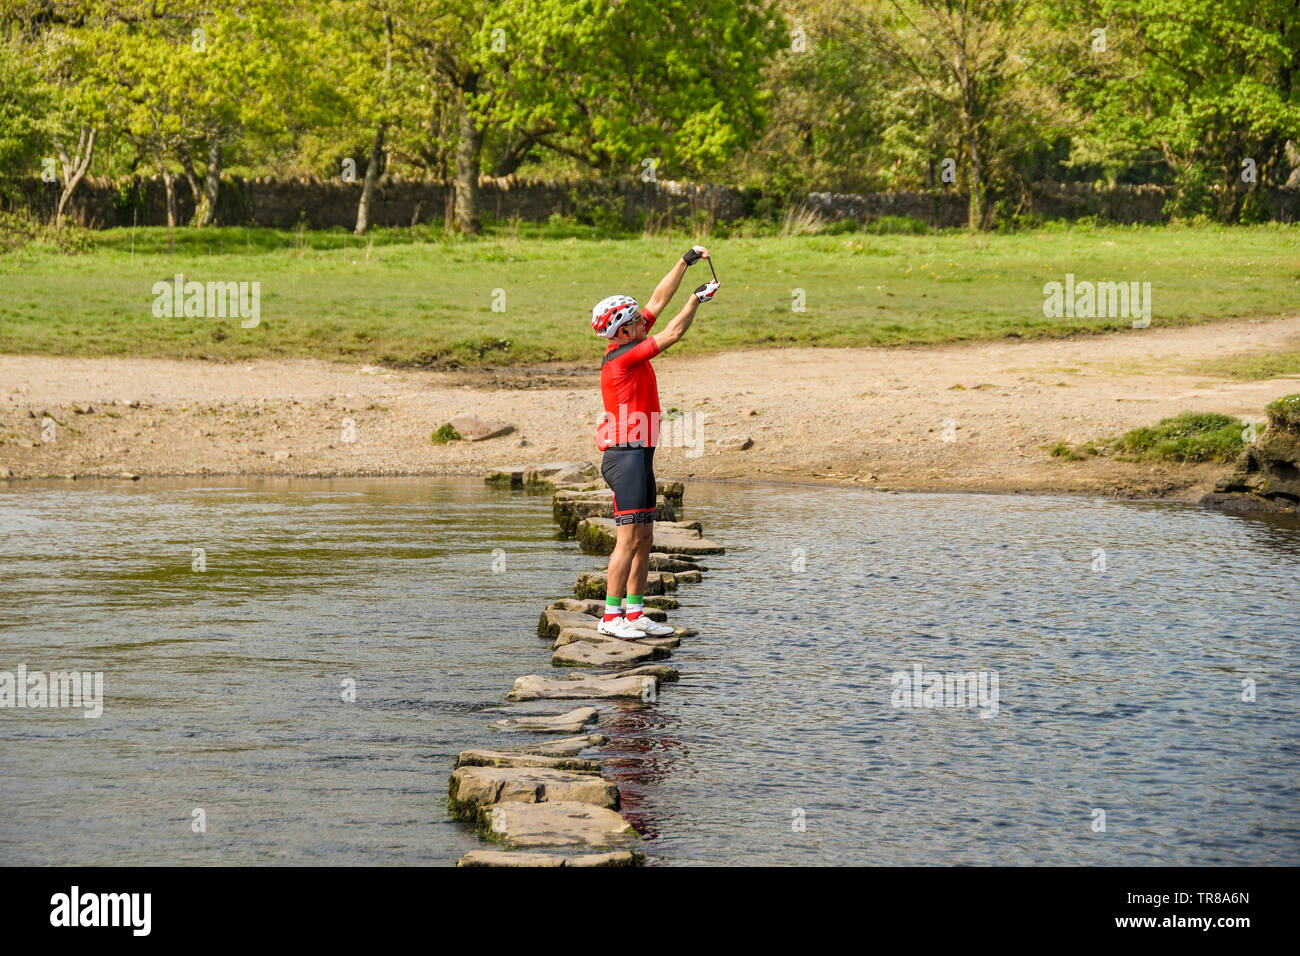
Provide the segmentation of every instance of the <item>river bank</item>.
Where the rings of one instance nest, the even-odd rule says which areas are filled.
[[[1193,500],[1232,466],[1053,459],[1046,449],[1058,441],[1080,443],[1123,432],[1184,411],[1214,411],[1262,422],[1265,404],[1298,388],[1296,376],[1247,381],[1224,376],[1210,365],[1230,358],[1298,348],[1300,317],[1273,320],[1248,320],[1031,342],[1005,341],[904,349],[767,349],[702,356],[665,355],[656,361],[663,407],[686,413],[674,430],[678,445],[661,445],[656,464],[662,477],[843,483],[892,490],[1066,492]],[[538,369],[423,371],[289,359],[232,364],[156,359],[0,355],[0,474],[11,478],[218,475],[316,476],[479,475],[500,464],[550,460],[597,460],[592,434],[600,408],[594,344],[592,366],[550,365]],[[479,442],[433,443],[432,432],[459,412],[513,425],[508,435]]]

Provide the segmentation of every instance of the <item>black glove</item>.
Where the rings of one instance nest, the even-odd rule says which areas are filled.
[[[692,265],[702,257],[702,251],[703,247],[695,245],[682,256],[683,261],[689,266]]]
[[[711,299],[721,284],[716,280],[711,280],[696,288],[693,293],[699,302],[703,303],[711,300]]]

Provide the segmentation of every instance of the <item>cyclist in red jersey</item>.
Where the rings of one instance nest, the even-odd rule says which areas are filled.
[[[608,566],[606,608],[598,631],[627,640],[673,634],[675,629],[651,622],[643,613],[643,597],[647,580],[657,493],[652,461],[659,434],[660,409],[657,382],[649,360],[681,339],[690,327],[699,304],[710,300],[721,284],[715,279],[696,288],[683,308],[659,334],[648,336],[649,329],[675,294],[687,269],[700,259],[710,257],[706,248],[696,245],[686,252],[659,284],[643,309],[632,298],[620,295],[608,297],[593,308],[592,325],[596,333],[609,340],[601,368],[601,391],[605,412],[597,428],[597,447],[603,451],[602,474],[613,493],[617,541]],[[626,596],[626,615],[621,609]]]

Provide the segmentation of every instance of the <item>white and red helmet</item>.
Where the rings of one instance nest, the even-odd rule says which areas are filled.
[[[603,300],[593,307],[591,324],[596,333],[606,338],[612,338],[622,326],[634,320],[639,315],[639,305],[635,299],[624,295],[613,295]]]

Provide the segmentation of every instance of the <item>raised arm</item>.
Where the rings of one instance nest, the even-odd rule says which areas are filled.
[[[720,286],[716,280],[710,280],[692,292],[683,308],[668,324],[663,331],[652,336],[655,342],[657,351],[661,352],[679,341],[690,327],[698,307],[702,302],[709,301]]]
[[[705,247],[696,245],[679,259],[656,287],[645,307],[645,311],[656,317],[662,313],[677,291],[688,267],[701,258],[708,258],[709,254]]]

